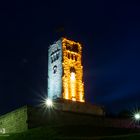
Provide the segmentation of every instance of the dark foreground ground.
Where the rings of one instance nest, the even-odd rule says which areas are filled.
[[[38,127],[40,128],[31,129],[26,132],[17,134],[6,135],[0,136],[0,140],[54,140],[52,139],[73,140],[140,140],[140,130],[138,129],[129,129],[111,128],[95,127],[88,125],[66,125],[58,125],[54,126],[50,125],[52,126]]]

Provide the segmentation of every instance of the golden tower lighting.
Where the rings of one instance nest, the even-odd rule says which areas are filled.
[[[63,83],[63,97],[64,99],[68,99],[70,100],[84,102],[84,86],[82,81],[83,73],[83,69],[81,60],[82,56],[82,49],[81,44],[67,39],[65,38],[62,39],[63,57],[63,72],[64,74],[62,79]]]

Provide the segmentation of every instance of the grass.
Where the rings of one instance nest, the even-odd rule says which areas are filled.
[[[136,133],[137,131],[133,129],[126,129],[108,128],[100,128],[87,125],[88,126],[84,125],[55,125],[53,126],[52,125],[48,126],[31,129],[23,133],[13,134],[12,134],[9,136],[0,136],[0,140],[47,140],[59,139],[68,140],[66,139],[77,140],[89,140],[95,140],[93,139],[100,140],[135,140],[140,139],[140,134]],[[135,133],[137,134],[134,134]]]
[[[42,127],[29,130],[23,133],[12,134],[8,137],[2,137],[2,139],[1,138],[0,136],[0,140],[47,140],[45,139],[50,140],[51,140],[57,137],[57,134],[53,128],[48,126],[49,127]]]

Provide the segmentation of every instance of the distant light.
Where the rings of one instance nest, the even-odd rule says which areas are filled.
[[[140,113],[135,113],[134,116],[135,120],[140,120]]]
[[[46,99],[46,102],[45,102],[48,107],[52,107],[53,105],[53,103],[51,99]]]

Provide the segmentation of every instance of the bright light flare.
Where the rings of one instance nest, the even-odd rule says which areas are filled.
[[[140,120],[140,113],[135,113],[134,116],[135,120]]]
[[[53,105],[53,103],[51,99],[46,99],[45,103],[48,107],[52,107]]]
[[[138,123],[140,122],[140,109],[137,107],[135,107],[132,112],[131,114],[133,122]]]

